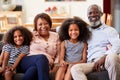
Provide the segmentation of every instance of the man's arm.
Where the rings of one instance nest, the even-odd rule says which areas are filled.
[[[119,35],[115,29],[111,30],[108,34],[108,41],[110,42],[111,46],[111,48],[107,50],[108,51],[104,54],[112,54],[116,53],[114,54],[120,53],[120,40]]]

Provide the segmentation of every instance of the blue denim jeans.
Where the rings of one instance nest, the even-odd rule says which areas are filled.
[[[49,77],[49,64],[48,60],[45,55],[33,55],[31,56],[27,56],[22,59],[18,67],[17,71],[20,72],[25,73],[25,75],[24,75],[22,80],[50,80]]]

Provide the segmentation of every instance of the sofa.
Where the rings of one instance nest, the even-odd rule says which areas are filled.
[[[109,77],[108,77],[108,72],[105,70],[100,72],[94,72],[87,74],[87,78],[88,78],[88,80],[109,80]],[[23,73],[17,73],[13,76],[13,80],[22,80],[22,78],[24,74]],[[50,74],[50,78],[51,80],[55,80],[55,73]],[[4,44],[2,41],[0,41],[0,51],[2,50],[2,47]],[[0,40],[2,40],[3,34],[0,34]],[[0,80],[4,80],[3,77],[0,75]],[[0,53],[2,53],[0,52]]]

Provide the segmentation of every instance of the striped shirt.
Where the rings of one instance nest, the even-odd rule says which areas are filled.
[[[8,63],[13,64],[15,63],[16,59],[19,55],[19,54],[23,53],[24,54],[28,54],[29,52],[29,46],[25,45],[18,48],[14,45],[8,44],[7,44],[3,46],[3,52],[5,52],[9,53],[9,58]]]

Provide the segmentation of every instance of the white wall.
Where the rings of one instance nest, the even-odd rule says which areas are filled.
[[[120,35],[120,0],[115,0],[114,3],[113,9],[114,7],[113,11],[114,15],[113,14],[114,20],[113,24],[114,23],[113,25],[119,33]]]
[[[69,13],[69,17],[78,16],[84,19],[85,20],[87,20],[87,9],[90,4],[97,4],[103,8],[103,0],[89,0],[81,1],[67,2],[61,2],[63,1],[59,2],[61,1],[56,2],[58,1],[54,2],[45,2],[45,0],[22,0],[24,1],[23,4],[24,18],[25,22],[32,22],[33,19],[36,14],[43,12],[45,12],[45,9],[50,6],[50,7],[53,6],[59,7],[62,6],[67,7],[69,10],[68,9]]]

